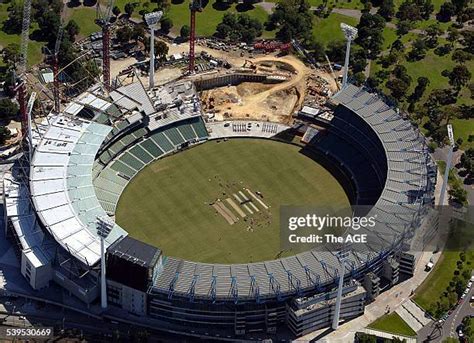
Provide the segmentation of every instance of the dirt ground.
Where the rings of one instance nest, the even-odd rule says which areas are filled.
[[[257,68],[258,72],[287,76],[288,80],[280,84],[272,85],[253,83],[244,83],[236,87],[223,87],[204,92],[201,98],[204,103],[204,109],[209,112],[215,112],[215,118],[219,120],[244,118],[289,123],[294,112],[300,109],[304,101],[304,97],[308,90],[308,78],[319,76],[327,81],[332,92],[337,90],[336,82],[330,74],[320,70],[310,69],[296,57],[291,55],[280,57],[269,55],[261,55],[256,58],[250,58],[248,53],[243,56],[237,51],[226,52],[205,47],[200,45],[196,45],[196,54],[204,51],[217,58],[227,60],[234,68],[249,67],[249,59]],[[182,75],[182,68],[164,68],[155,72],[155,85],[161,85],[176,79]],[[137,61],[133,57],[121,60],[111,62],[111,74],[112,78]],[[188,52],[189,46],[188,42],[180,44],[169,44],[169,55]],[[141,75],[140,78],[144,85],[148,87],[148,75]],[[206,102],[211,98],[215,100],[213,106],[207,106]]]
[[[301,106],[306,89],[306,78],[310,71],[303,63],[293,56],[278,57],[268,56],[263,56],[252,60],[259,72],[271,73],[285,76],[289,79],[282,83],[274,85],[269,85],[254,83],[243,83],[238,86],[222,87],[204,92],[203,91],[202,98],[205,110],[212,110],[215,114],[217,120],[221,120],[237,118],[243,118],[284,122],[289,122],[294,111]],[[215,101],[211,106],[206,106],[211,98]]]

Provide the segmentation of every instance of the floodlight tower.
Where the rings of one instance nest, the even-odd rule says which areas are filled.
[[[189,63],[188,70],[190,74],[194,73],[195,63],[195,51],[196,29],[196,12],[202,12],[202,5],[201,0],[191,0],[189,7],[191,12],[190,23],[190,38]]]
[[[449,176],[449,172],[451,168],[453,153],[454,148],[455,144],[454,138],[453,129],[451,124],[448,124],[447,127],[448,137],[450,142],[450,146],[446,162],[446,167],[443,180],[443,183],[440,196],[439,202],[439,206],[443,206]]]
[[[150,39],[150,56],[149,79],[149,89],[151,90],[154,86],[154,76],[155,58],[154,43],[155,39],[154,32],[158,25],[163,14],[162,10],[155,12],[149,13],[144,16],[144,18],[147,24],[150,29],[151,34]]]
[[[339,277],[338,285],[336,302],[335,307],[335,311],[332,324],[332,329],[335,330],[338,328],[340,316],[340,311],[342,299],[343,284],[345,271],[345,263],[348,257],[348,252],[343,250],[339,252],[338,252],[337,256],[340,262]]]
[[[28,101],[27,108],[27,117],[28,129],[28,149],[30,165],[32,163],[33,151],[32,129],[32,112],[35,100],[36,100],[36,92],[32,92]]]
[[[342,30],[347,41],[346,47],[346,51],[344,67],[343,82],[342,89],[346,86],[347,82],[349,65],[350,53],[350,49],[352,40],[354,40],[357,35],[358,30],[354,27],[351,26],[341,22],[340,26]]]
[[[105,249],[105,240],[113,228],[114,222],[107,216],[97,217],[97,232],[100,238],[101,248],[101,306],[104,311],[107,307],[107,300],[106,277],[106,272]]]

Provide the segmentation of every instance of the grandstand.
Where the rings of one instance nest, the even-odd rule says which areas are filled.
[[[204,124],[201,118],[190,118],[190,119],[179,121],[173,124],[166,125],[152,132],[142,135],[131,133],[122,137],[118,142],[127,142],[127,145],[122,144],[123,148],[118,151],[114,149],[115,143],[104,149],[99,156],[99,162],[95,164],[94,168],[95,172],[94,180],[94,184],[98,200],[107,213],[113,215],[120,196],[123,190],[131,179],[142,169],[153,161],[175,152],[181,148],[188,145],[197,143],[207,139],[208,135]],[[101,157],[105,155],[107,159]]]
[[[120,87],[108,95],[98,88],[91,89],[73,100],[61,114],[50,116],[44,125],[30,165],[29,192],[24,178],[10,175],[5,178],[4,194],[10,231],[14,232],[21,251],[35,268],[35,280],[29,279],[34,290],[45,287],[51,279],[87,303],[92,303],[98,296],[96,266],[100,259],[99,237],[96,232],[96,218],[107,214],[113,217],[121,193],[127,185],[144,167],[161,158],[208,139],[234,137],[252,137],[271,138],[289,130],[287,126],[276,123],[241,122],[209,124],[209,134],[201,116],[201,109],[194,85],[188,81],[179,81],[146,92],[139,83]],[[380,97],[362,88],[349,85],[331,99],[334,110],[330,117],[306,119],[319,127],[304,148],[318,152],[351,183],[353,205],[370,205],[368,215],[377,215],[377,227],[361,229],[371,234],[371,240],[361,249],[349,252],[344,281],[363,300],[362,292],[352,280],[362,281],[369,272],[379,274],[396,264],[391,259],[397,257],[419,226],[428,206],[432,206],[436,168],[429,155],[423,136]],[[208,264],[161,256],[161,251],[147,247],[156,267],[147,262],[146,288],[135,290],[129,285],[121,285],[124,279],[109,280],[109,296],[114,299],[112,303],[131,313],[146,315],[164,324],[162,328],[179,332],[212,331],[243,335],[250,332],[263,331],[272,334],[284,323],[289,314],[301,310],[301,306],[288,306],[309,301],[317,294],[332,294],[337,279],[340,262],[333,246],[324,251],[309,251],[285,258],[248,264]],[[127,267],[135,269],[139,252],[126,256],[128,245],[140,250],[140,245],[127,238],[128,244],[120,245],[128,233],[116,224],[105,242],[111,253],[121,257],[116,261],[134,261]],[[51,251],[45,246],[55,246],[60,256],[53,259]],[[139,304],[129,294],[138,294]],[[68,273],[75,265],[77,273]]]

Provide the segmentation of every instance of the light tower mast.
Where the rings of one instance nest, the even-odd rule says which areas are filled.
[[[155,39],[154,32],[157,28],[163,13],[161,10],[156,12],[149,13],[144,16],[145,20],[150,29],[150,56],[149,79],[149,89],[151,90],[154,86],[154,78],[155,56],[154,45]]]
[[[440,196],[439,202],[439,206],[443,206],[449,177],[449,172],[451,168],[452,160],[453,156],[453,152],[455,144],[454,138],[453,129],[451,124],[448,124],[447,127],[448,136],[450,143],[450,147],[447,158],[445,171],[443,179],[443,183]]]
[[[105,249],[105,240],[113,228],[114,224],[108,216],[104,216],[100,217],[97,217],[97,232],[100,238],[101,248],[101,308],[105,310],[107,307],[107,300],[106,277],[106,272]]]
[[[340,26],[342,30],[347,41],[346,47],[346,51],[344,67],[343,81],[342,88],[344,88],[347,84],[348,72],[349,66],[350,52],[351,42],[356,38],[358,30],[354,27],[351,26],[341,22]]]
[[[335,311],[332,324],[332,329],[335,330],[337,329],[339,325],[340,313],[342,298],[343,284],[344,280],[345,268],[345,263],[348,257],[348,252],[344,250],[338,253],[337,256],[339,260],[340,263],[339,276],[337,294],[336,302],[335,307]]]
[[[100,7],[100,1],[97,2],[97,15],[96,22],[102,29],[102,34],[103,72],[103,83],[106,89],[110,90],[111,85],[110,84],[110,25],[111,27],[110,21],[112,10],[114,4],[114,0],[109,0],[106,8],[104,13],[101,12]]]
[[[196,29],[196,12],[202,12],[202,5],[201,0],[191,0],[189,7],[191,12],[190,23],[190,36],[189,65],[188,70],[190,74],[194,73],[195,69],[195,51]]]

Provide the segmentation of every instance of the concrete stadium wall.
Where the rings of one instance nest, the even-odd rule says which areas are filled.
[[[246,82],[257,82],[264,83],[267,79],[267,75],[261,74],[252,74],[238,73],[236,74],[230,74],[224,75],[208,78],[198,79],[194,81],[197,91],[202,91],[225,86],[231,85],[235,86],[241,83]]]

